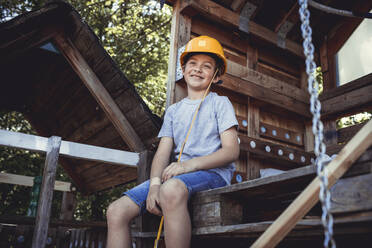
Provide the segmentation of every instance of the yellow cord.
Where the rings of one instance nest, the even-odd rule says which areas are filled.
[[[217,69],[214,74],[205,92],[204,93],[203,97],[196,110],[193,117],[192,121],[185,139],[181,147],[177,162],[180,162],[181,157],[184,149],[184,147],[188,138],[194,123],[199,110],[201,105],[204,100],[206,96],[209,91],[211,85],[218,71],[218,69]],[[158,230],[157,237],[154,243],[154,248],[158,248],[158,244],[162,230],[164,220],[164,216],[162,216],[161,219]]]

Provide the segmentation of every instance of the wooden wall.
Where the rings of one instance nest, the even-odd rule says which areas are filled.
[[[227,74],[222,77],[224,83],[219,86],[213,86],[212,90],[219,94],[228,96],[234,107],[239,123],[239,136],[253,138],[263,142],[263,145],[282,147],[281,150],[290,149],[296,153],[301,152],[305,153],[312,150],[312,137],[309,133],[310,116],[304,69],[303,57],[293,53],[287,49],[283,49],[274,44],[263,40],[253,35],[248,37],[244,36],[229,24],[221,23],[220,19],[225,17],[216,18],[209,14],[209,7],[215,7],[216,3],[209,1],[189,1],[185,2],[176,1],[174,5],[171,53],[169,68],[168,97],[168,106],[184,98],[187,94],[184,79],[176,80],[176,63],[179,55],[178,50],[192,38],[201,35],[207,35],[215,38],[221,42],[228,62]],[[293,164],[289,163],[276,154],[271,158],[264,155],[260,152],[247,152],[242,148],[239,161],[237,161],[237,172],[245,180],[259,177],[259,168],[275,168],[283,170],[287,170],[291,168],[310,164],[310,160],[302,164]],[[219,14],[229,10],[218,4]],[[266,134],[261,130],[267,129]],[[245,143],[245,138],[240,140]],[[198,2],[190,4],[186,2]]]

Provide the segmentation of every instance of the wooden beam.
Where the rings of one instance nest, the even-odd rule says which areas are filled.
[[[227,67],[227,73],[234,76],[253,83],[257,85],[271,90],[289,97],[295,98],[297,100],[307,104],[309,103],[309,94],[304,90],[282,81],[266,75],[255,70],[246,67],[232,61],[228,60]]]
[[[255,102],[251,97],[248,97],[247,106],[248,104],[247,113],[247,130],[246,134],[250,137],[257,139],[259,138],[259,129],[260,113],[260,109]],[[260,169],[262,169],[262,165],[260,161],[256,158],[255,158],[251,152],[247,151],[246,153],[247,157],[247,171],[246,176],[248,180],[252,180],[260,177]],[[242,144],[245,141],[241,141]]]
[[[372,73],[370,73],[357,79],[351,81],[343,85],[336,88],[323,93],[319,96],[319,100],[322,101],[329,100],[329,99],[344,95],[352,91],[354,91],[360,88],[365,87],[372,84]]]
[[[372,94],[372,84],[360,88],[329,99],[322,101],[322,117],[328,119],[332,118],[333,119],[345,116],[346,115],[351,112],[361,112],[365,111],[372,106],[372,102],[371,98]]]
[[[332,187],[331,192],[331,206],[330,210],[332,214],[340,213],[344,214],[348,212],[363,211],[372,209],[372,174],[365,174],[367,175],[356,176],[358,177],[345,178],[339,181]]]
[[[343,128],[337,130],[337,136],[338,138],[337,143],[341,143],[348,142],[363,126],[367,123],[362,123]]]
[[[239,93],[274,105],[285,109],[298,114],[303,117],[310,118],[311,114],[309,108],[309,104],[303,102],[291,97],[280,94],[274,91],[268,89],[246,80],[231,75],[228,73],[223,76],[224,83],[218,87],[231,90]]]
[[[251,153],[263,156],[266,158],[272,158],[278,160],[284,161],[290,165],[295,167],[299,167],[311,164],[311,160],[314,156],[313,154],[301,151],[301,150],[291,148],[281,145],[266,141],[264,141],[243,135],[239,135],[240,142],[240,149]]]
[[[4,183],[11,184],[20,185],[30,187],[33,187],[34,177],[20,175],[7,173],[0,173],[0,183]],[[70,186],[71,188],[71,183],[67,182],[59,181],[55,181],[54,190],[67,192],[71,191]]]
[[[282,25],[287,21],[289,21],[293,23],[294,24],[299,20],[299,16],[298,9],[299,11],[299,6],[297,2],[295,2],[290,9],[283,18],[279,21],[274,30],[277,33]]]
[[[145,150],[145,147],[140,138],[130,123],[110,95],[102,84],[99,79],[69,38],[63,36],[60,34],[55,36],[54,40],[59,49],[64,55],[74,70],[76,72],[92,94],[113,124],[120,135],[132,150],[139,152]]]
[[[255,248],[260,247],[275,247],[293,228],[300,219],[318,202],[319,198],[320,185],[321,181],[317,176],[312,182],[291,204],[280,216],[260,237],[251,247]],[[343,175],[368,147],[372,145],[372,120],[370,120],[350,141],[341,151],[335,159],[327,165],[329,188]]]
[[[139,161],[139,154],[137,153],[129,152],[113,149],[106,148],[65,141],[61,142],[60,154],[64,156],[69,157],[113,164],[130,166],[136,168]],[[38,152],[46,152],[48,139],[44,137],[3,130],[0,130],[0,146],[6,146],[23,149],[30,150]]]
[[[77,204],[76,194],[73,192],[64,192],[63,195],[61,207],[61,210],[59,218],[61,220],[72,220],[74,219],[73,215]]]
[[[268,124],[266,123],[260,122],[260,126],[259,133],[260,131],[260,136],[269,138],[283,142],[296,145],[299,146],[303,146],[304,144],[303,138],[303,134],[298,132],[293,131]]]
[[[246,2],[246,0],[233,0],[233,2],[231,4],[231,9],[235,11],[233,12],[240,12],[241,8],[243,7]]]
[[[239,20],[240,16],[236,13],[232,11],[227,9],[220,5],[212,1],[208,0],[189,0],[183,4],[181,12],[192,16],[199,13],[208,18],[213,20],[238,29],[239,25]],[[265,27],[250,21],[248,29],[250,33],[273,44],[277,44],[278,35],[276,33]],[[303,50],[302,46],[288,39],[285,39],[286,47],[285,49],[298,56],[304,58]]]
[[[38,206],[35,226],[32,245],[32,248],[36,248],[45,247],[48,231],[50,217],[51,211],[51,207],[53,195],[53,190],[55,182],[55,176],[57,168],[58,162],[59,152],[61,144],[61,138],[59,137],[53,136],[48,139],[46,160],[44,167],[43,178]]]
[[[182,1],[178,0],[175,4],[172,15],[171,38],[170,50],[168,66],[167,96],[166,103],[166,108],[177,101],[177,93],[179,86],[175,84],[176,80],[177,70],[177,65],[179,65],[179,61],[178,61],[180,54],[178,54],[180,48],[186,44],[190,40],[191,30],[191,21],[190,17],[181,14],[180,11]]]

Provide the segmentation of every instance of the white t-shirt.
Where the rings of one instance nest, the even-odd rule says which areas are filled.
[[[233,107],[228,98],[224,96],[220,96],[214,92],[210,92],[206,97],[200,108],[181,157],[181,161],[186,161],[193,158],[208,155],[216,151],[221,148],[220,134],[233,126],[237,126],[238,124]],[[173,137],[175,158],[177,160],[181,147],[192,121],[193,116],[201,100],[191,100],[186,98],[170,106],[165,113],[163,125],[157,137]],[[208,170],[213,171],[220,175],[229,185],[235,168],[234,162],[221,167]]]

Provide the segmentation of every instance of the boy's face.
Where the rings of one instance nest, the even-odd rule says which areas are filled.
[[[216,64],[215,60],[211,57],[207,55],[203,54],[194,55],[188,60],[183,69],[183,74],[187,85],[195,90],[202,90],[206,89],[214,74],[215,70]],[[216,76],[213,82],[214,83],[220,79]]]

